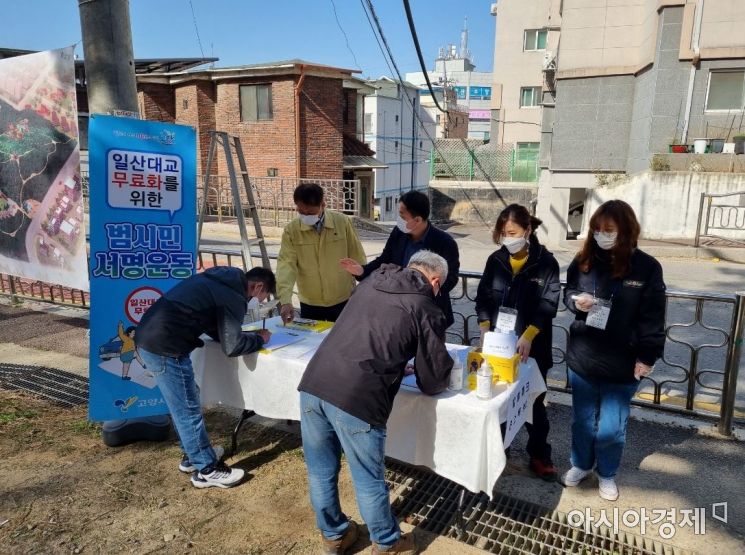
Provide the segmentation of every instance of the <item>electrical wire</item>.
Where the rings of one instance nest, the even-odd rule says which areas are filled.
[[[441,107],[433,90],[426,67],[421,50],[416,31],[410,7],[409,0],[403,0],[404,7],[406,12],[408,23],[414,44],[422,71],[424,75],[426,82],[428,88],[436,106],[443,113],[448,114],[448,112]]]
[[[338,16],[336,6],[334,0],[330,0],[337,25],[344,37],[346,44],[346,46],[352,57],[358,70],[362,70],[358,62],[355,54],[350,45],[349,41],[348,36],[341,23]]]
[[[371,0],[360,0],[364,12],[375,37],[384,59],[392,74],[395,72],[401,83],[404,81],[401,75],[386,39],[381,25]],[[455,171],[441,151],[437,146],[435,140],[429,132],[411,100],[408,95],[404,95],[407,101],[412,108],[413,113],[419,122],[423,131],[432,144],[434,149],[453,176],[458,175]],[[465,197],[469,202],[483,223],[487,228],[491,228],[479,209],[464,187],[460,180],[456,178],[455,181],[461,189]],[[471,151],[477,164],[481,169],[480,161],[477,160],[475,154],[472,149],[468,148],[470,153]],[[502,200],[507,205],[499,192],[495,187],[495,192]],[[377,37],[380,33],[380,39]],[[463,139],[463,143],[467,145]]]
[[[192,0],[189,0],[189,4],[190,6],[193,19],[193,22],[200,51],[203,60],[205,57],[197,24],[197,20],[192,2]]]

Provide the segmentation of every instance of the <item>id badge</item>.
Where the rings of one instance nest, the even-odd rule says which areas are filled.
[[[605,330],[608,322],[611,308],[611,302],[603,299],[596,299],[596,302],[589,311],[586,320],[586,325],[601,330]]]
[[[517,310],[512,308],[502,306],[499,310],[495,327],[495,331],[503,333],[509,333],[515,330],[517,318]]]

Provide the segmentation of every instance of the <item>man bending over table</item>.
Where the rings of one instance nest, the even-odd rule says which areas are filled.
[[[229,467],[221,461],[224,451],[220,446],[212,448],[206,429],[201,409],[199,393],[189,355],[194,349],[205,345],[199,337],[204,333],[219,341],[225,355],[233,357],[257,351],[269,340],[271,334],[266,329],[255,332],[243,332],[241,328],[248,300],[255,296],[262,303],[276,287],[275,277],[271,270],[259,267],[246,271],[232,267],[214,267],[183,281],[170,290],[146,311],[137,329],[135,343],[148,371],[152,373],[171,414],[184,453],[178,470],[192,474],[191,481],[196,488],[220,487],[227,488],[237,485],[244,477],[244,470]]]
[[[344,311],[308,365],[298,388],[300,392],[302,441],[309,479],[310,498],[321,534],[324,553],[343,553],[356,542],[358,525],[346,517],[339,504],[338,479],[341,451],[345,453],[351,472],[360,513],[369,530],[374,552],[415,554],[417,550],[413,535],[402,535],[397,521],[392,514],[384,473],[386,425],[408,361],[415,356],[416,382],[423,393],[433,395],[446,389],[453,364],[444,344],[445,316],[434,301],[448,275],[447,261],[431,251],[423,250],[412,255],[407,268],[385,264],[356,287]]]

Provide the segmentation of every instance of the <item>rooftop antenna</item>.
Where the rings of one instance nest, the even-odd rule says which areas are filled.
[[[468,49],[468,36],[467,19],[467,15],[464,19],[464,25],[461,33],[460,54],[460,58],[470,60],[471,55]]]

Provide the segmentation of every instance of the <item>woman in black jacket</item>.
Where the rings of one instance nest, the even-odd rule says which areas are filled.
[[[493,234],[493,240],[502,246],[488,258],[477,292],[476,311],[482,334],[497,327],[502,330],[512,328],[519,336],[517,350],[523,362],[530,356],[534,358],[544,378],[552,365],[552,321],[556,314],[560,295],[559,266],[552,253],[539,243],[535,233],[542,222],[521,205],[513,204],[505,208],[498,217]],[[551,459],[551,447],[547,440],[549,429],[544,393],[536,399],[533,408],[533,424],[526,424],[529,435],[527,447],[531,470],[540,477],[547,480],[554,480],[557,472]]]
[[[607,500],[617,500],[618,490],[614,478],[619,467],[624,445],[630,402],[636,392],[641,378],[648,375],[664,351],[665,289],[661,266],[655,259],[637,248],[640,227],[632,208],[622,200],[612,200],[601,205],[590,219],[590,231],[580,252],[568,268],[564,302],[568,309],[577,315],[570,329],[567,357],[573,402],[571,469],[563,476],[565,486],[576,486],[596,468],[599,479],[599,496]]]

